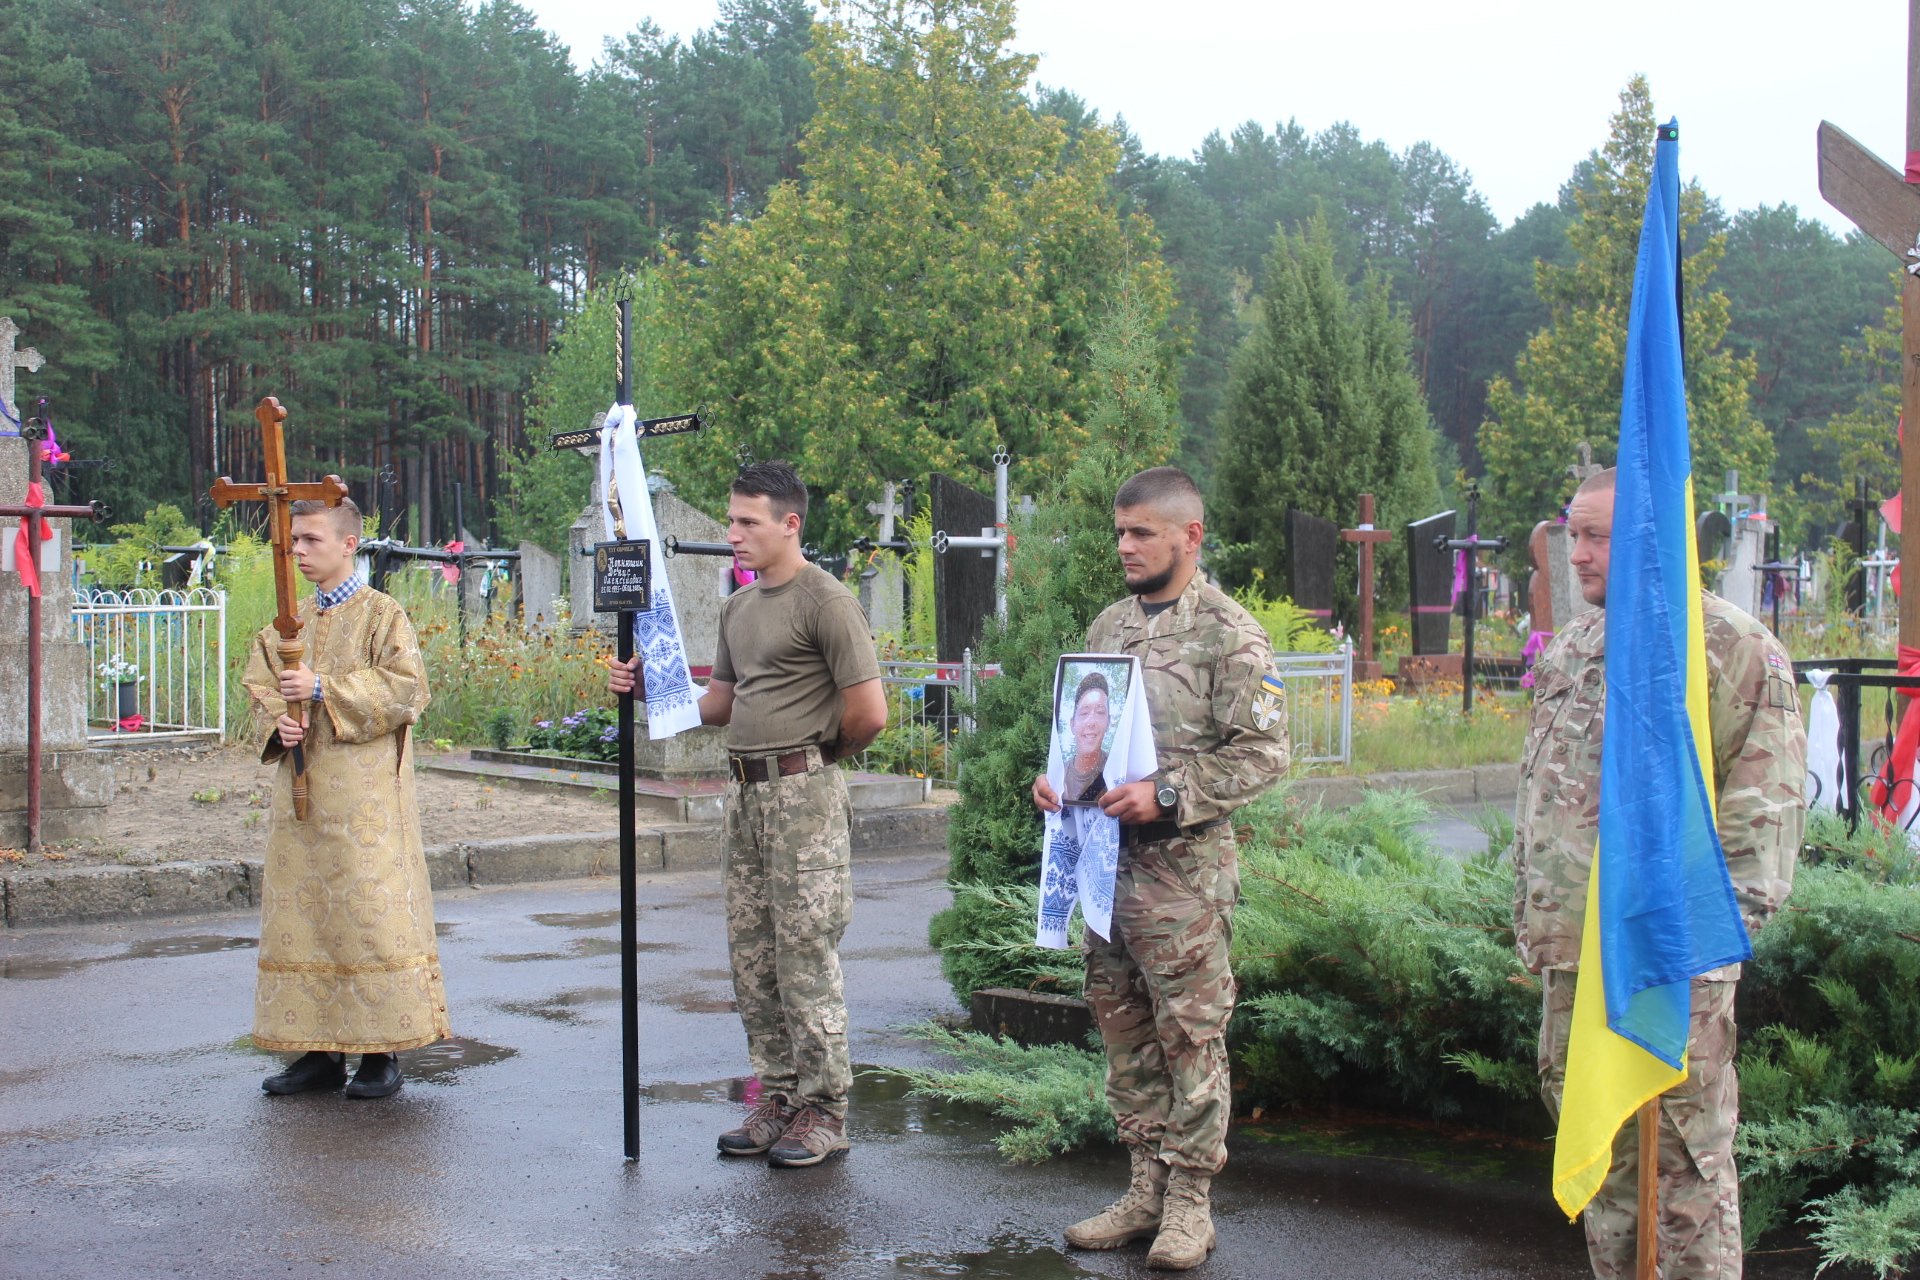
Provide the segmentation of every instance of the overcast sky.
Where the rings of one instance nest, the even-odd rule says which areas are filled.
[[[1017,48],[1040,56],[1037,80],[1077,92],[1106,118],[1121,114],[1151,152],[1188,156],[1209,132],[1252,119],[1269,126],[1292,117],[1313,132],[1344,119],[1396,150],[1429,140],[1466,168],[1498,217],[1509,222],[1537,201],[1551,200],[1575,163],[1603,142],[1619,90],[1635,71],[1649,76],[1659,116],[1680,118],[1682,167],[1731,211],[1785,201],[1841,230],[1850,225],[1818,196],[1815,127],[1828,118],[1897,167],[1904,152],[1905,5],[1896,0],[1623,0],[1593,6],[1522,0],[1282,0],[1022,0]],[[666,31],[685,36],[716,21],[718,0],[647,0],[625,9],[598,0],[521,0],[588,65],[606,36],[622,34],[649,15]]]

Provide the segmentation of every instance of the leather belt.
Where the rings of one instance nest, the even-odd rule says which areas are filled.
[[[772,756],[748,756],[730,755],[728,761],[730,778],[743,783],[764,783],[772,778],[801,775],[811,772],[816,766],[809,756],[809,749],[805,748]],[[834,757],[829,748],[818,748],[820,765],[833,764]]]
[[[1223,823],[1226,819],[1217,819],[1211,822],[1188,828],[1184,828],[1174,821],[1164,820],[1143,824],[1128,824],[1121,827],[1121,847],[1128,847],[1165,841],[1188,836],[1195,836]]]

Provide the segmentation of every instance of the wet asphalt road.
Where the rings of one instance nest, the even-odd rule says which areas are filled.
[[[1126,1175],[1117,1149],[1080,1153],[1037,1168],[1008,1167],[992,1149],[993,1123],[973,1111],[907,1098],[899,1080],[873,1068],[930,1063],[926,1050],[894,1029],[956,1008],[924,940],[926,917],[945,902],[943,857],[914,854],[860,864],[856,920],[843,947],[858,1064],[850,1157],[807,1171],[717,1157],[712,1138],[738,1116],[745,1056],[727,975],[716,872],[642,879],[642,1160],[620,1158],[617,894],[610,880],[442,894],[437,907],[456,1043],[406,1055],[408,1086],[389,1101],[347,1102],[339,1093],[268,1099],[257,1083],[278,1061],[248,1048],[255,920],[238,914],[141,924],[13,931],[0,939],[0,1274],[48,1280],[102,1276],[291,1277],[1046,1277],[1147,1275],[1143,1248],[1093,1256],[1063,1251],[1058,1228],[1109,1201]],[[1221,1247],[1199,1277],[1558,1278],[1586,1275],[1577,1234],[1558,1219],[1534,1170],[1445,1168],[1449,1158],[1309,1151],[1236,1129],[1233,1162],[1215,1189]]]

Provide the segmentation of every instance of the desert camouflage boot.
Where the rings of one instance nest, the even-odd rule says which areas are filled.
[[[1128,1189],[1117,1202],[1100,1213],[1066,1228],[1065,1237],[1072,1247],[1090,1250],[1104,1250],[1118,1248],[1132,1241],[1153,1236],[1160,1228],[1164,1196],[1170,1171],[1168,1166],[1153,1157],[1142,1145],[1128,1144],[1131,1163],[1131,1180]]]
[[[718,1138],[718,1149],[722,1154],[739,1156],[756,1155],[766,1152],[779,1140],[793,1122],[797,1113],[784,1094],[768,1093],[737,1128],[725,1132]]]
[[[818,1164],[834,1155],[847,1151],[850,1145],[846,1137],[844,1118],[832,1115],[816,1106],[810,1104],[801,1108],[786,1131],[768,1152],[769,1163],[782,1167],[805,1167]]]
[[[1165,1193],[1163,1221],[1148,1256],[1148,1267],[1166,1270],[1188,1270],[1203,1264],[1217,1241],[1210,1213],[1209,1194],[1211,1178],[1182,1169],[1173,1169]]]

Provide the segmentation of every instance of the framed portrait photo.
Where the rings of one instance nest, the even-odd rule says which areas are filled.
[[[1109,759],[1137,678],[1137,660],[1131,656],[1107,654],[1065,654],[1058,660],[1053,715],[1054,748],[1063,771],[1055,786],[1063,804],[1093,806],[1109,787]]]

